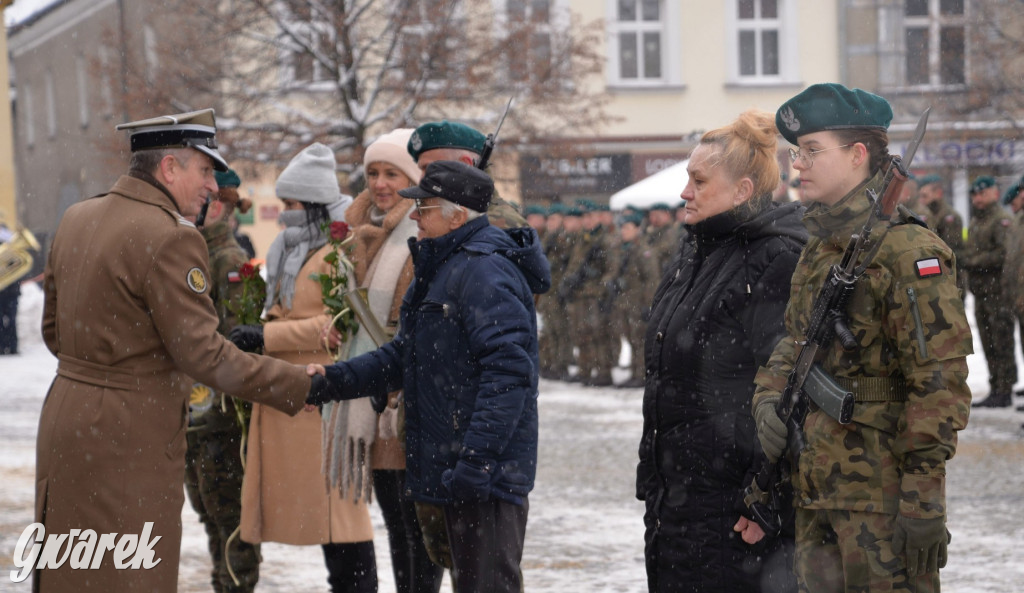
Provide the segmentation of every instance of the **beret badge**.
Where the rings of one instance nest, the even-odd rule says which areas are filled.
[[[787,128],[791,131],[795,132],[799,130],[801,126],[800,121],[798,120],[791,107],[786,107],[780,111],[780,116]]]

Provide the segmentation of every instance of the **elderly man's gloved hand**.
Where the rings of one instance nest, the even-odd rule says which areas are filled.
[[[264,333],[262,325],[239,325],[232,329],[228,335],[228,339],[240,349],[246,352],[258,352],[264,347]]]
[[[328,402],[341,399],[340,392],[325,376],[318,374],[311,375],[311,386],[306,398],[305,403],[309,405],[320,406]]]
[[[445,470],[442,475],[442,484],[451,494],[455,501],[466,502],[483,502],[488,500],[490,496],[491,475],[494,470],[494,464],[476,459],[460,459],[456,464],[454,470],[450,469]]]
[[[944,517],[925,519],[913,518],[897,515],[892,542],[893,554],[905,553],[908,576],[912,577],[922,574],[936,572],[945,566],[947,561],[947,546],[952,537],[946,528]]]
[[[774,396],[761,399],[753,410],[757,434],[763,450],[770,461],[774,463],[780,459],[787,445],[788,429],[786,425],[778,415],[775,409],[780,397]]]

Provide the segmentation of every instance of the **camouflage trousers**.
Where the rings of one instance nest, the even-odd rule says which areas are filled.
[[[990,374],[990,386],[992,393],[1010,394],[1017,379],[1017,371],[1015,359],[1014,317],[1000,291],[992,292],[975,291],[975,312],[978,325],[979,336]]]
[[[579,351],[578,362],[578,376],[584,384],[611,385],[611,368],[616,366],[620,340],[616,332],[611,331],[610,313],[601,310],[594,299],[585,298],[570,305],[570,327],[572,335],[576,336],[576,340]],[[615,333],[614,338],[609,334]]]
[[[625,338],[632,352],[632,356],[630,368],[632,372],[631,379],[644,379],[646,375],[644,341],[647,325],[641,318],[635,307],[629,306],[621,306],[615,308],[612,314],[614,321],[613,326],[618,334]]]
[[[795,569],[800,593],[885,593],[894,591],[912,593],[939,593],[939,572],[922,574],[908,579],[904,558],[893,554],[891,543],[896,515],[840,510],[821,510],[797,508],[796,513],[796,542]]]
[[[243,470],[240,454],[241,429],[236,424],[233,429],[208,432],[202,430],[188,431],[187,438],[185,485],[189,500],[204,526],[207,536],[212,565],[211,580],[214,593],[252,593],[258,580],[260,556],[259,546],[241,541],[237,535],[230,539],[230,546],[225,557],[225,545],[238,526],[240,519]],[[227,565],[238,581],[236,586]]]
[[[557,298],[549,295],[542,295],[539,306],[543,322],[543,328],[539,337],[539,360],[541,372],[556,378],[566,375],[569,367],[573,362],[573,343],[566,308],[560,305]]]

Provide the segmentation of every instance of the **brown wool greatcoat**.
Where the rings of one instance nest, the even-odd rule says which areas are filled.
[[[36,592],[171,592],[176,591],[181,532],[187,398],[194,381],[293,414],[301,410],[311,382],[302,367],[240,351],[216,332],[219,321],[209,294],[206,242],[192,224],[181,218],[171,196],[146,181],[123,175],[106,195],[83,201],[67,209],[55,236],[44,276],[45,301],[42,328],[45,344],[59,359],[57,375],[43,404],[37,442],[35,519],[51,534],[68,534],[73,529],[122,534],[142,534],[145,522],[153,522],[154,558],[161,561],[150,570],[114,570],[112,552],[107,552],[99,570],[72,570],[69,560],[58,569],[35,571]]]
[[[322,422],[318,413],[303,413],[290,417],[258,403],[253,408],[247,445],[246,469],[242,488],[241,539],[251,543],[274,542],[298,545],[371,541],[374,536],[366,500],[355,503],[340,496],[337,489],[327,490],[327,480],[322,471]],[[311,278],[312,274],[326,273],[330,267],[324,260],[331,247],[326,245],[309,256],[296,277],[292,309],[285,309],[278,303],[267,312],[268,321],[264,326],[264,352],[270,356],[298,364],[316,363],[330,365],[333,360],[320,341],[320,330],[331,321],[325,311],[319,283]]]
[[[365,190],[356,197],[346,212],[346,218],[354,233],[352,260],[355,267],[356,279],[359,287],[366,287],[372,278],[371,272],[375,267],[375,261],[382,247],[396,227],[409,215],[413,205],[412,200],[402,199],[386,213],[383,223],[378,227],[370,222],[370,212],[373,200],[369,191]],[[404,451],[397,438],[383,439],[378,437],[373,443],[372,469],[405,469]],[[401,301],[414,276],[411,254],[406,259],[395,289],[388,318],[379,320],[392,335],[397,329]],[[389,406],[396,406],[399,392],[393,392],[389,398]]]

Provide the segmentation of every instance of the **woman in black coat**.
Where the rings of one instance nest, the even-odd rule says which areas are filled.
[[[689,235],[655,295],[645,341],[647,377],[643,404],[644,424],[637,475],[637,497],[646,502],[646,562],[650,592],[723,592],[796,591],[791,567],[792,535],[754,545],[744,543],[750,530],[760,530],[745,514],[740,494],[762,459],[750,410],[755,374],[785,334],[783,319],[792,274],[806,238],[799,204],[776,204],[770,199],[780,180],[773,115],[749,110],[728,126],[706,133],[689,159],[689,180],[681,196],[686,201],[684,222]]]

